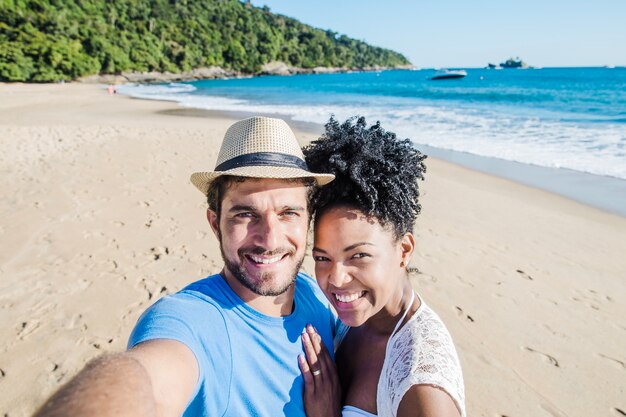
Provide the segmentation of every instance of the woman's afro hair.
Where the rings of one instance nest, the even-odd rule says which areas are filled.
[[[384,226],[391,226],[396,238],[413,229],[414,222],[421,209],[418,199],[419,195],[418,180],[423,180],[426,169],[424,160],[427,156],[416,150],[409,139],[398,139],[394,133],[386,131],[377,123],[368,128],[364,117],[352,117],[341,124],[333,116],[325,126],[325,132],[320,138],[304,148],[305,159],[310,170],[317,173],[330,173],[335,175],[335,180],[327,185],[318,188],[313,194],[311,204],[317,218],[330,208],[343,205],[355,208],[367,215],[375,218]]]

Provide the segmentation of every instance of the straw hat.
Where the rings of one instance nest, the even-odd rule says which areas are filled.
[[[257,178],[310,178],[315,179],[318,185],[324,185],[335,179],[333,174],[318,174],[310,172],[307,166],[301,149],[294,134],[285,121],[278,119],[262,117],[253,117],[235,123],[227,130],[219,153],[214,171],[208,172],[196,172],[191,175],[191,181],[200,191],[206,195],[211,182],[220,176],[227,175]]]

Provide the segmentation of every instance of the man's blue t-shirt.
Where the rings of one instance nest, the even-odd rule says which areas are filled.
[[[307,323],[311,323],[318,331],[331,354],[336,319],[322,293],[313,278],[299,272],[295,282],[294,310],[289,316],[281,317],[266,316],[251,308],[238,297],[220,275],[213,275],[192,284],[175,294],[162,298],[144,312],[130,336],[128,348],[145,341],[155,339],[173,339],[186,345],[195,354],[199,367],[199,380],[184,416],[301,416],[305,416],[303,401],[303,381],[296,357],[303,352],[301,335]]]

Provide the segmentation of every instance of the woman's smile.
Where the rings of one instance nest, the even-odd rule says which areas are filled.
[[[349,292],[331,292],[334,298],[332,299],[334,307],[338,310],[348,310],[358,308],[363,301],[367,291]]]

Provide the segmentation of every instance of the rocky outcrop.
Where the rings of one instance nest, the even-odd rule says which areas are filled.
[[[263,65],[261,71],[256,75],[283,75],[306,74],[336,73],[341,72],[347,72],[351,69],[344,67],[324,67],[320,66],[312,68],[301,68],[292,66],[280,61],[274,61]]]
[[[158,83],[169,82],[188,81],[204,79],[232,78],[242,76],[239,72],[227,70],[213,65],[212,67],[200,68],[185,72],[178,73],[164,72],[124,72],[115,75],[111,74],[92,75],[78,79],[77,81],[85,83],[116,84],[131,83]]]
[[[283,62],[279,61],[273,61],[263,65],[260,72],[260,75],[292,75],[298,73],[297,68],[292,66],[290,66]]]
[[[368,72],[379,71],[390,69],[413,69],[413,65],[404,65],[391,68],[389,67],[373,66],[353,68],[343,67],[324,67],[320,66],[311,68],[304,68],[294,67],[280,61],[274,61],[263,65],[261,70],[257,75],[283,75],[306,74],[318,74],[339,73],[355,71],[364,71]]]
[[[200,68],[185,72],[178,73],[164,72],[123,72],[120,74],[106,74],[94,75],[78,78],[78,82],[86,83],[109,84],[140,83],[161,83],[185,81],[191,81],[205,79],[219,79],[234,78],[255,75],[281,75],[337,73],[356,71],[379,71],[393,68],[376,66],[355,68],[339,67],[325,67],[303,68],[294,67],[279,61],[274,61],[264,65],[260,71],[256,74],[244,74],[236,71],[228,70],[215,66],[204,68]],[[392,69],[413,69],[412,65],[405,65],[396,67]]]

